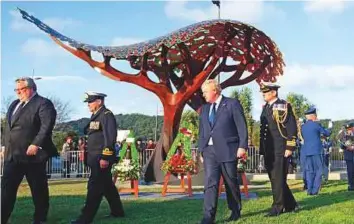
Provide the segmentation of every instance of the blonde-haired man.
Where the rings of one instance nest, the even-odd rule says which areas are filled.
[[[207,103],[202,106],[200,114],[199,131],[199,139],[198,146],[202,155],[201,159],[204,163],[204,170],[205,174],[204,179],[204,215],[201,223],[204,224],[214,223],[217,208],[218,190],[221,175],[225,181],[228,206],[231,211],[231,215],[227,221],[230,222],[240,219],[241,203],[240,191],[237,178],[237,159],[245,154],[245,149],[247,148],[248,138],[247,126],[242,106],[238,100],[222,96],[220,85],[214,80],[207,80],[202,86],[203,95]]]

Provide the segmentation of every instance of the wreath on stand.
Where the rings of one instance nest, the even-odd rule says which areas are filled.
[[[191,140],[192,132],[184,127],[180,129],[178,134],[173,143],[165,161],[162,163],[161,170],[166,173],[169,172],[173,174],[184,173],[184,174],[188,172],[192,174],[198,173],[197,164],[192,158],[191,151]]]
[[[123,146],[119,153],[120,157],[120,159],[116,165],[115,163],[112,167],[112,175],[116,177],[120,181],[137,180],[140,178],[140,174],[141,170],[138,159],[138,152],[136,148],[135,141],[135,137],[134,139],[132,132],[128,137],[123,145]]]

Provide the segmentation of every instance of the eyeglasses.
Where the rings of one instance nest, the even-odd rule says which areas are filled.
[[[28,88],[27,85],[26,87],[18,88],[19,89],[15,88],[14,91],[17,92],[22,91]]]

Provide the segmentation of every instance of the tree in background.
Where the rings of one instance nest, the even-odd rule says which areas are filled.
[[[233,98],[237,98],[240,102],[244,110],[244,112],[247,124],[248,129],[248,133],[250,141],[250,144],[254,145],[253,144],[254,139],[253,136],[254,124],[255,122],[252,116],[252,108],[253,104],[252,91],[249,87],[245,87],[240,90],[235,89],[235,90],[232,91],[231,96]]]
[[[7,124],[6,114],[8,109],[10,105],[14,99],[14,97],[10,96],[6,97],[4,97],[2,98],[1,107],[1,140],[1,145],[5,144],[4,143],[4,139],[5,135],[4,134],[5,128]]]
[[[69,120],[72,113],[73,113],[73,109],[68,101],[64,101],[59,98],[55,96],[49,96],[48,99],[51,100],[56,110],[57,114],[56,121],[56,125],[55,129],[59,128],[58,124],[59,125],[60,125],[60,129],[65,131],[66,128],[69,128],[61,125],[60,124],[63,124]]]
[[[305,111],[309,109],[313,104],[304,96],[301,94],[294,93],[290,92],[287,96],[286,99],[291,105],[293,109],[294,114],[296,118],[297,119],[302,118],[306,115],[304,115]]]

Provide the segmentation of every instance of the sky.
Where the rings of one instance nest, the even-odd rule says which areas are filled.
[[[132,84],[112,80],[98,73],[84,62],[58,46],[45,34],[28,22],[22,19],[16,8],[18,7],[30,13],[65,35],[82,42],[97,45],[120,46],[152,39],[197,22],[217,18],[217,7],[209,1],[147,1],[137,2],[133,1],[105,2],[11,2],[1,2],[1,100],[15,95],[13,90],[16,77],[27,76],[42,77],[37,82],[39,95],[59,97],[63,102],[69,102],[73,109],[71,120],[90,116],[87,106],[83,101],[86,90],[107,93],[106,105],[116,114],[139,113],[150,115],[163,114],[159,100],[154,94]],[[354,20],[354,2],[337,0],[299,1],[278,1],[274,2],[257,0],[259,1],[221,1],[221,18],[236,20],[253,25],[267,34],[276,43],[283,54],[286,65],[283,76],[278,79],[280,98],[285,98],[290,91],[301,94],[317,107],[320,119],[328,118],[335,120],[354,118],[354,53],[354,31],[351,27]],[[253,99],[253,116],[258,121],[263,102],[258,85],[253,82],[246,85],[252,89]],[[122,71],[132,72],[127,63],[112,63]],[[243,87],[231,87],[223,91],[224,96],[229,96],[232,90]]]

